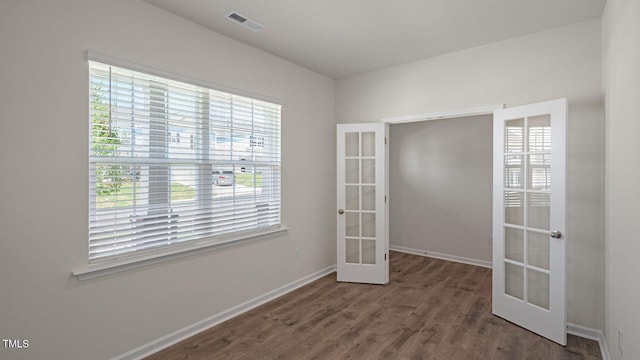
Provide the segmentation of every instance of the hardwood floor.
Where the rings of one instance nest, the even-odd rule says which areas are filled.
[[[402,253],[392,252],[390,258],[390,283],[384,286],[346,283],[337,283],[334,273],[179,343],[147,358],[151,360],[178,359],[444,359],[545,359],[602,359],[597,342],[573,336],[568,336],[568,345],[563,347],[536,335],[491,314],[491,270],[484,268]]]

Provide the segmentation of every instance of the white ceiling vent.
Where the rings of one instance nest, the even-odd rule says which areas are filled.
[[[237,13],[238,12],[231,12],[226,14],[226,17],[230,20],[243,26],[251,30],[252,31],[256,32],[260,31],[264,29],[264,25],[261,24],[255,21]]]

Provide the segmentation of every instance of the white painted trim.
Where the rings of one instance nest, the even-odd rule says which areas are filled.
[[[217,314],[157,339],[119,356],[112,358],[112,360],[135,360],[144,358],[212,327],[266,303],[336,271],[336,266],[332,265],[328,267],[283,286],[221,312]]]
[[[131,256],[101,264],[94,264],[72,271],[72,275],[76,276],[80,281],[89,280],[155,264],[201,253],[206,251],[219,250],[229,247],[256,241],[260,241],[277,234],[291,229],[285,226],[279,226],[277,227],[233,235],[217,241],[201,241],[187,242],[174,247],[160,249],[159,251],[152,251],[140,256]]]
[[[492,115],[495,110],[501,109],[505,108],[503,104],[494,105],[460,109],[428,113],[424,113],[411,115],[391,117],[382,118],[381,122],[392,124],[408,123],[451,118],[455,118],[482,115]]]
[[[567,323],[567,334],[569,334],[588,339],[592,340],[597,341],[600,349],[601,355],[603,360],[609,360],[611,359],[607,344],[602,331],[570,323]]]
[[[470,265],[479,266],[487,268],[492,268],[492,262],[488,261],[475,259],[452,255],[417,249],[405,247],[394,245],[390,245],[390,250],[411,254],[423,256],[445,260],[449,261],[462,263]]]

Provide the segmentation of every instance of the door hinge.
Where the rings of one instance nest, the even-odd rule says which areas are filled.
[[[387,259],[387,255],[385,252],[384,257],[385,262]]]
[[[384,200],[386,204],[387,201],[387,196],[385,194]]]
[[[387,137],[385,137],[384,140],[386,142],[384,142],[386,146],[387,142]]]

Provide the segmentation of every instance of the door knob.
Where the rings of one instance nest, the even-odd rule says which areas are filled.
[[[562,237],[562,233],[561,232],[556,230],[557,231],[552,231],[550,234],[550,235],[552,238],[556,238],[558,239]]]
[[[343,209],[339,209],[338,212],[340,214],[344,214],[344,210]]]

